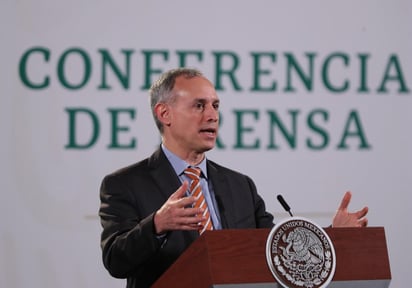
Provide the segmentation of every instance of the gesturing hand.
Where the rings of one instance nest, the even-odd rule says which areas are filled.
[[[171,230],[198,230],[200,223],[205,220],[202,214],[204,209],[198,208],[190,208],[195,201],[195,198],[191,196],[186,197],[185,194],[188,188],[188,182],[184,181],[182,185],[176,190],[156,213],[155,212],[154,221],[155,229],[157,234],[161,234]]]
[[[367,226],[368,222],[367,218],[365,217],[368,212],[368,207],[365,207],[362,209],[353,213],[348,212],[348,207],[352,196],[350,192],[346,192],[336,213],[333,219],[332,227],[363,227]]]

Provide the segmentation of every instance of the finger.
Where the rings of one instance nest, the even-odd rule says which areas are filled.
[[[196,201],[195,197],[191,196],[186,196],[188,197],[184,197],[180,199],[179,198],[178,205],[181,208],[187,208],[192,206],[195,202]]]
[[[359,223],[360,227],[366,227],[368,224],[368,219],[367,218],[363,218],[359,220]]]
[[[352,196],[350,191],[347,191],[344,195],[344,197],[343,197],[339,207],[338,210],[346,210],[348,207]]]
[[[179,227],[179,230],[201,230],[202,228],[202,226],[198,224],[192,224],[188,225],[183,225]]]
[[[203,215],[204,209],[200,208],[186,208],[182,210],[181,215],[181,216],[186,217],[201,215]]]
[[[361,210],[356,212],[357,218],[359,219],[365,217],[368,212],[368,207],[365,207]]]
[[[185,196],[185,194],[188,188],[188,181],[185,180],[181,186],[170,196],[170,199],[179,199]]]
[[[191,226],[199,228],[206,219],[201,215],[197,214],[198,215],[194,215],[187,217],[182,217],[178,219],[180,220],[176,224],[180,226]]]

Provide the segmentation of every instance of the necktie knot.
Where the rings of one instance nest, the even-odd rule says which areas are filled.
[[[201,171],[200,168],[194,167],[189,167],[185,169],[184,173],[192,180],[199,180],[200,178]]]

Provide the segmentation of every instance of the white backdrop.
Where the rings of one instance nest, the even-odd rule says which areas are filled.
[[[3,0],[0,5],[1,37],[0,69],[1,83],[1,168],[0,287],[125,287],[125,281],[111,278],[102,266],[99,243],[101,228],[97,217],[99,185],[104,174],[149,156],[160,141],[149,110],[147,90],[143,88],[149,69],[163,71],[180,65],[177,51],[197,51],[187,58],[187,65],[199,68],[214,82],[218,70],[217,54],[224,53],[221,69],[230,69],[237,58],[239,62],[233,78],[243,90],[237,91],[228,75],[219,78],[224,89],[218,91],[222,104],[222,122],[220,140],[225,147],[208,153],[209,158],[249,175],[253,178],[270,211],[277,220],[287,216],[275,200],[276,194],[283,193],[296,215],[308,217],[322,225],[328,225],[345,191],[353,191],[352,210],[369,205],[369,226],[385,226],[393,278],[391,287],[409,287],[410,230],[412,139],[411,129],[412,47],[411,33],[412,5],[408,0],[384,1],[196,1],[13,1]],[[296,112],[296,146],[292,148],[271,121],[270,115],[277,113],[286,129],[292,131],[291,110]],[[112,114],[107,109],[126,109],[118,113],[118,143],[125,146],[137,141],[133,149],[108,148],[112,140]],[[313,75],[308,89],[294,68],[289,75],[287,55],[293,55],[303,74]],[[96,116],[100,128],[96,142],[87,149],[67,147],[71,140],[80,145],[89,142],[96,129],[90,117]],[[108,52],[129,86],[125,88],[109,64],[104,64],[100,50]],[[278,86],[272,91],[252,91],[255,75],[263,87],[270,87],[273,82]],[[262,54],[259,69],[268,71],[257,76],[252,53]],[[75,124],[70,121],[70,111],[88,108],[89,114],[78,112]],[[342,88],[346,80],[349,86],[341,92],[333,92],[326,84]],[[311,74],[308,54],[313,53],[313,70]],[[320,147],[317,151],[308,147],[307,140]],[[347,149],[338,149],[343,136]],[[70,139],[70,127],[74,129],[75,139]],[[358,148],[363,139],[368,149]],[[69,86],[82,86],[77,89],[68,89],[63,83]],[[273,141],[279,149],[270,148]],[[155,72],[148,80],[157,78]],[[153,60],[148,63],[149,51]],[[296,91],[287,91],[290,85]]]

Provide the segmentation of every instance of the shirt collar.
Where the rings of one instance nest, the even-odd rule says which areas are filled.
[[[183,160],[176,155],[165,147],[162,142],[161,147],[167,158],[171,164],[177,175],[182,175],[185,169],[190,166],[187,162]],[[206,156],[196,167],[200,168],[204,177],[207,179],[208,178],[207,173],[207,164],[206,166],[207,161]]]

